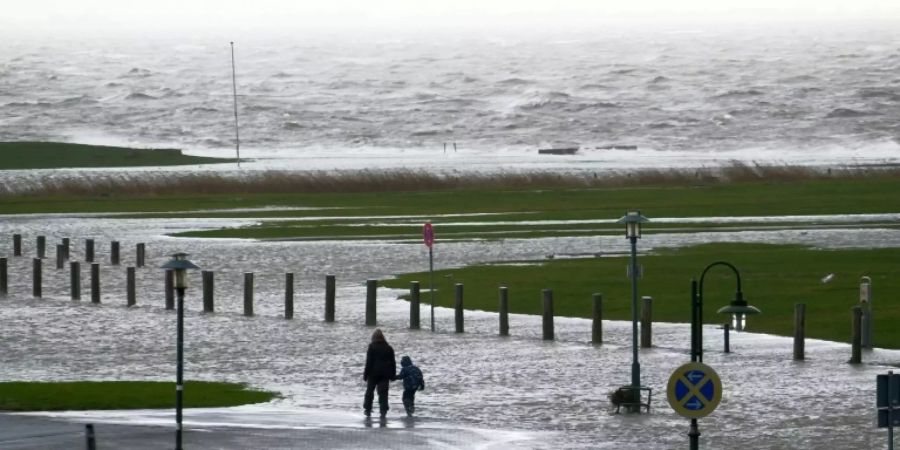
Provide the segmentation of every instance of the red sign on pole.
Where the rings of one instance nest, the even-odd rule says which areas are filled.
[[[423,235],[424,243],[428,248],[432,248],[434,241],[434,233],[432,225],[429,221],[424,224]]]

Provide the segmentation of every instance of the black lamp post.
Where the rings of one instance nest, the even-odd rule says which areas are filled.
[[[702,362],[702,354],[703,284],[705,275],[713,266],[726,266],[732,270],[736,278],[736,289],[735,296],[728,306],[720,308],[717,313],[732,314],[736,323],[735,331],[742,331],[744,316],[762,313],[759,309],[750,305],[744,300],[741,288],[740,274],[736,267],[730,263],[723,261],[717,261],[706,266],[700,276],[699,287],[696,280],[692,280],[691,294],[692,298],[691,337],[691,362]],[[688,434],[690,439],[690,449],[695,450],[699,448],[699,438],[700,434],[697,423],[697,419],[691,419],[691,427]]]
[[[187,259],[187,253],[177,253],[172,255],[172,259],[162,266],[163,269],[172,269],[174,273],[174,285],[177,295],[177,363],[176,386],[176,441],[175,450],[182,450],[182,421],[183,389],[183,327],[184,305],[184,296],[187,285],[186,273],[187,269],[200,269]]]
[[[627,213],[616,222],[626,224],[626,237],[630,240],[631,248],[630,273],[632,285],[632,298],[631,307],[633,327],[632,351],[633,357],[631,376],[632,400],[639,403],[640,389],[640,364],[638,358],[638,297],[637,286],[638,270],[636,248],[637,241],[641,236],[641,224],[650,221],[639,212],[641,211],[634,210]]]

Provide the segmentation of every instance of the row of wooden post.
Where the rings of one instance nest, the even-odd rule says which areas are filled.
[[[64,266],[64,261],[70,260],[70,253],[71,243],[70,238],[62,238],[62,243],[57,245],[56,257],[57,261],[57,268],[61,270]],[[110,261],[111,265],[120,265],[120,243],[117,241],[110,241]],[[135,267],[144,267],[145,263],[146,247],[144,243],[136,244]],[[94,246],[94,239],[85,239],[85,251],[84,260],[89,263],[93,263],[95,258]],[[36,243],[36,257],[42,259],[46,257],[46,236],[37,236]],[[13,256],[17,257],[22,256],[22,238],[21,234],[13,234]]]
[[[795,304],[793,360],[805,360],[805,304]],[[544,340],[555,340],[554,328],[553,291],[545,288],[542,292],[542,334]],[[862,331],[862,308],[855,305],[852,309],[851,363],[861,363]],[[641,313],[641,348],[652,347],[652,298],[644,295]],[[366,283],[367,290],[366,299],[365,322],[367,326],[377,326],[377,280],[369,279]],[[508,288],[503,286],[499,288],[499,335],[509,336],[509,307]],[[203,312],[214,312],[214,271],[202,271]],[[592,343],[602,343],[602,294],[593,294]],[[414,280],[410,288],[410,329],[420,329],[420,283]],[[458,282],[455,286],[454,319],[456,333],[464,333],[464,285]],[[326,322],[335,322],[335,275],[326,275],[325,310],[324,317]],[[252,317],[254,298],[254,273],[244,273],[244,315]],[[285,273],[285,319],[292,319],[294,315],[294,273]],[[72,300],[79,300],[81,288],[80,263],[73,260],[70,264],[70,291]],[[100,287],[99,264],[92,262],[90,275],[91,303],[100,303]],[[42,259],[33,258],[33,296],[40,298],[42,294]],[[164,280],[166,309],[174,309],[174,273],[167,269]],[[128,267],[126,287],[127,306],[136,305],[135,282],[135,267]],[[8,258],[0,258],[0,295],[8,296]],[[729,336],[730,324],[724,324],[724,352],[730,352]],[[139,243],[142,255],[144,245]]]

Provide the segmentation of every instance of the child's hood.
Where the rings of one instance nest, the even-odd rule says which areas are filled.
[[[403,356],[401,359],[401,366],[406,367],[412,365],[412,362],[410,357],[408,356]]]

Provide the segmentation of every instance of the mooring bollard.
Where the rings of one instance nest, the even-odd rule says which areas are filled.
[[[326,275],[325,305],[325,311],[324,318],[326,322],[335,322],[335,303],[336,281],[334,275]]]
[[[202,293],[203,299],[203,312],[210,313],[214,312],[214,272],[203,270],[201,273]]]
[[[859,288],[860,298],[860,305],[862,308],[862,327],[861,331],[862,347],[868,349],[874,348],[873,340],[873,324],[872,295],[872,285],[871,278],[867,276],[863,276],[860,280]]]
[[[410,288],[410,322],[409,329],[420,329],[420,283],[417,281],[412,281]]]
[[[805,360],[805,304],[800,303],[795,304],[794,325],[793,360]]]
[[[499,336],[509,336],[509,329],[508,312],[509,308],[508,301],[508,288],[502,285],[499,289]]]
[[[71,245],[70,238],[62,238],[62,240],[61,244],[63,247],[63,259],[67,262],[70,258],[70,249]]]
[[[119,265],[120,261],[120,243],[117,241],[111,241],[110,246],[110,265]]]
[[[542,319],[543,340],[554,340],[554,329],[553,306],[553,294],[551,289],[542,289],[542,294],[543,298],[542,301],[543,310]]]
[[[254,274],[250,272],[246,272],[244,275],[244,316],[253,316],[254,314],[253,308],[254,294]]]
[[[42,297],[42,260],[38,258],[33,258],[33,297],[39,298]]]
[[[91,299],[92,303],[101,303],[100,278],[100,265],[97,263],[91,263]]]
[[[126,288],[127,306],[134,306],[136,303],[136,288],[135,271],[135,267],[127,267],[126,272]]]
[[[80,300],[81,284],[80,263],[76,261],[72,261],[70,264],[70,295],[72,300]]]
[[[13,256],[22,256],[22,234],[13,234]]]
[[[724,353],[730,353],[730,335],[731,323],[727,322],[723,324],[723,349]]]
[[[457,283],[455,286],[455,329],[456,333],[464,333],[464,321],[463,298],[464,289],[462,283]]]
[[[86,428],[85,432],[86,438],[86,450],[96,450],[95,433],[94,429],[93,424],[86,424],[85,428]]]
[[[593,301],[592,316],[592,344],[601,344],[603,331],[602,328],[602,294],[596,292],[592,297]]]
[[[852,336],[851,340],[852,350],[851,360],[849,362],[852,364],[857,364],[861,363],[861,331],[862,309],[859,305],[852,307],[852,322],[851,326]]]
[[[85,262],[92,263],[94,262],[94,239],[85,239]]]
[[[136,246],[136,264],[135,262],[136,267],[144,267],[145,263],[145,248],[146,248],[144,243],[137,243]]]
[[[5,258],[0,258],[0,296],[8,296],[8,265],[7,258],[3,257]]]
[[[652,296],[642,296],[641,321],[641,327],[640,348],[648,348],[652,347]]]
[[[366,326],[375,326],[377,322],[377,280],[369,279],[366,283],[366,305],[365,320]]]
[[[285,319],[293,319],[294,313],[294,273],[285,273],[285,311],[284,315]]]
[[[56,247],[56,267],[58,270],[63,269],[64,265],[64,253],[63,246],[59,243]]]
[[[165,310],[172,310],[175,308],[174,293],[174,271],[171,269],[166,269],[164,276],[165,302]]]
[[[36,242],[37,248],[36,256],[39,258],[45,258],[46,248],[46,236],[37,236]]]

